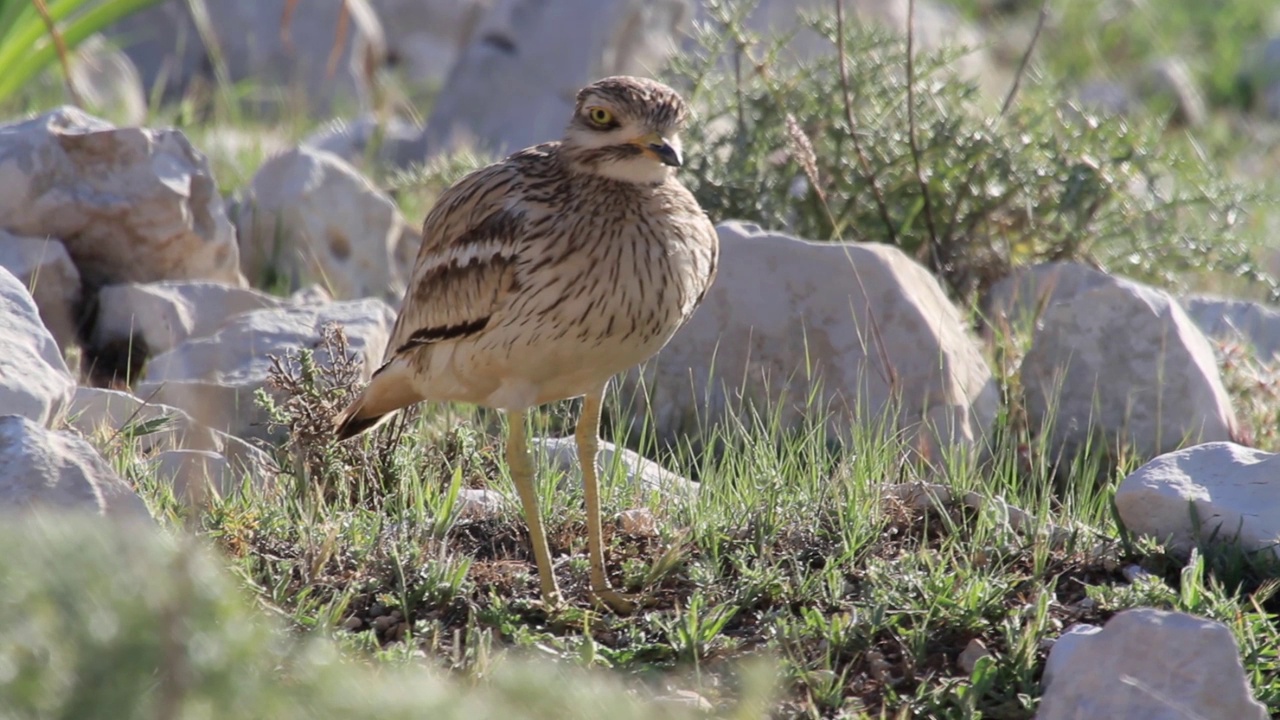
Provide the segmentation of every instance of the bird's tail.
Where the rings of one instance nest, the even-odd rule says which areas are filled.
[[[422,396],[414,389],[414,384],[408,370],[389,363],[378,370],[364,389],[334,420],[334,431],[337,441],[344,441],[374,428],[386,420],[396,411],[422,400]]]

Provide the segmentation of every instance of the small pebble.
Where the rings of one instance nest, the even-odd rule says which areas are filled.
[[[651,537],[657,535],[657,526],[656,519],[651,511],[647,508],[638,508],[624,511],[619,516],[620,528],[624,534],[637,537]]]
[[[1131,584],[1152,579],[1154,576],[1138,565],[1128,565],[1122,569],[1122,576]]]
[[[956,662],[961,671],[967,674],[971,674],[976,667],[977,662],[982,658],[991,656],[991,653],[979,639],[976,638],[971,640],[965,648],[958,656]]]

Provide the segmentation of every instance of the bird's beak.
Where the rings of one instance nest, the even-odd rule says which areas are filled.
[[[682,166],[682,158],[679,151],[666,139],[659,134],[655,132],[631,141],[644,151],[667,166],[678,167]]]

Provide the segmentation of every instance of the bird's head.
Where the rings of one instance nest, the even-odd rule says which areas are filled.
[[[601,79],[578,92],[574,113],[566,130],[563,146],[564,155],[576,169],[616,180],[641,184],[656,184],[666,180],[683,161],[678,134],[688,115],[687,107],[679,94],[664,84],[645,78],[619,76]]]

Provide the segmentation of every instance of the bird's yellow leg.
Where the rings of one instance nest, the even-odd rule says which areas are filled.
[[[538,506],[533,466],[527,448],[525,413],[521,411],[512,411],[508,413],[509,429],[506,453],[511,477],[522,502],[532,546],[538,569],[543,601],[549,608],[559,606],[561,600],[553,569],[551,558]]]
[[[603,550],[602,527],[596,463],[600,414],[605,387],[601,386],[585,395],[580,416],[575,429],[576,446],[583,477],[585,506],[587,518],[590,574],[591,589],[597,598],[619,614],[625,614],[634,610],[634,603],[611,589],[605,571]]]

